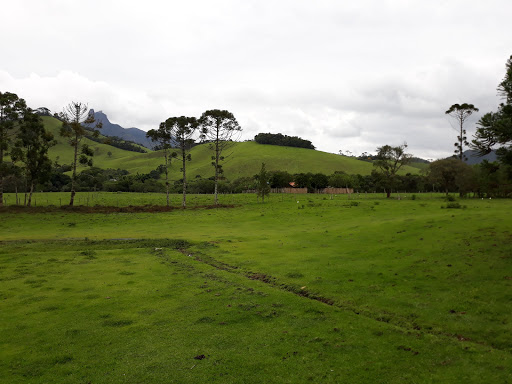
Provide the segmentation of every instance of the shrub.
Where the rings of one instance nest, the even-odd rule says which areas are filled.
[[[457,202],[448,202],[445,207],[442,206],[441,208],[453,209],[457,209],[466,208],[465,204],[464,206]]]

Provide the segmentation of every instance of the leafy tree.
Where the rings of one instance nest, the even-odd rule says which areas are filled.
[[[71,196],[69,205],[73,207],[76,188],[77,175],[76,171],[78,162],[83,165],[92,166],[92,161],[93,151],[85,144],[81,144],[82,139],[92,130],[87,127],[96,123],[95,128],[102,128],[101,122],[97,122],[92,112],[88,110],[88,106],[80,102],[70,102],[59,116],[63,122],[60,132],[61,137],[68,138],[68,142],[74,150],[72,169]],[[98,135],[100,131],[94,130],[94,134]],[[80,158],[78,155],[80,151]]]
[[[39,107],[34,111],[37,115],[44,116],[51,116],[51,110],[46,107]]]
[[[457,125],[458,126],[453,128],[458,132],[457,141],[454,145],[456,148],[454,152],[457,157],[462,161],[465,160],[463,152],[463,147],[469,145],[466,135],[466,129],[464,129],[464,124],[473,113],[480,111],[472,104],[464,103],[460,105],[456,104],[453,105],[444,113],[450,116],[456,121]]]
[[[262,163],[262,165],[259,174],[254,177],[256,179],[257,183],[256,188],[257,192],[257,196],[262,198],[262,202],[264,202],[264,200],[265,196],[269,195],[270,191],[269,179],[269,175],[265,167],[265,163]]]
[[[328,184],[330,187],[337,188],[354,188],[355,182],[355,178],[353,175],[349,175],[343,172],[336,172],[328,178]]]
[[[512,167],[496,162],[490,162],[484,159],[476,168],[476,173],[479,197],[487,196],[485,197],[508,197],[512,192]]]
[[[401,167],[409,163],[413,155],[406,153],[407,144],[406,143],[394,147],[389,145],[385,145],[377,148],[377,154],[373,164],[377,169],[378,173],[382,176],[382,186],[386,189],[387,197],[388,199],[391,193],[391,189],[395,188],[396,176]]]
[[[226,110],[208,110],[202,114],[199,120],[201,131],[201,138],[209,142],[208,146],[215,153],[212,157],[212,165],[215,169],[215,185],[214,192],[216,205],[218,202],[218,187],[219,175],[223,174],[223,170],[220,162],[224,160],[223,151],[231,145],[234,139],[238,139],[239,134],[242,130],[237,121],[232,113]]]
[[[271,188],[289,188],[290,186],[289,182],[290,183],[293,179],[292,175],[291,175],[286,171],[273,171],[268,173],[270,173],[270,184]]]
[[[27,111],[27,106],[25,100],[18,97],[16,94],[8,92],[0,93],[0,207],[3,207],[3,179],[7,175],[9,167],[7,163],[5,163],[4,158],[8,152],[17,129],[19,127],[24,116]]]
[[[461,196],[468,192],[472,187],[472,181],[474,178],[473,168],[459,159],[455,158],[448,158],[446,159],[438,160],[431,163],[427,171],[428,179],[430,183],[439,185],[445,192],[447,194],[451,191],[458,191],[461,195]]]
[[[317,190],[322,189],[327,187],[329,183],[329,180],[327,176],[321,173],[315,173],[317,174],[313,174],[310,180],[311,185],[312,189]]]
[[[191,156],[189,152],[190,148],[194,142],[193,137],[198,127],[198,122],[196,118],[183,116],[179,117],[172,117],[168,119],[163,123],[166,131],[168,131],[170,135],[177,144],[179,151],[179,155],[181,155],[183,180],[183,194],[182,207],[186,208],[186,193],[187,189],[186,168],[186,162],[191,160]]]
[[[162,122],[157,130],[153,129],[148,131],[146,135],[149,138],[154,142],[158,143],[156,149],[162,150],[164,158],[163,170],[165,174],[166,198],[166,203],[168,207],[170,204],[169,190],[170,186],[168,176],[168,169],[171,164],[171,159],[177,157],[177,152],[171,152],[173,141],[171,133],[171,127],[164,122]]]
[[[231,183],[232,185],[232,191],[235,193],[241,193],[247,190],[254,189],[256,189],[256,181],[254,177],[243,177],[236,179]]]
[[[313,175],[312,173],[298,173],[300,174],[295,174],[294,177],[295,186],[299,188],[306,188],[310,189],[311,187],[311,179]]]
[[[30,111],[27,111],[18,130],[15,144],[11,152],[11,159],[15,162],[19,161],[23,163],[25,174],[29,187],[29,193],[27,206],[31,206],[32,196],[36,182],[43,183],[50,179],[52,168],[52,162],[48,155],[49,148],[55,144],[53,134],[47,132],[42,121],[38,115]]]
[[[506,64],[506,73],[504,78],[497,88],[499,95],[503,98],[504,102],[500,103],[497,111],[487,113],[481,118],[477,124],[477,129],[472,142],[472,148],[476,150],[480,157],[491,152],[495,146],[500,146],[496,151],[499,160],[505,164],[512,165],[512,73],[512,57],[511,55]]]

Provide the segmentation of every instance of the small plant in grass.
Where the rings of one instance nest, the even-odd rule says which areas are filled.
[[[456,200],[454,196],[450,195],[447,195],[446,197],[446,201],[450,202],[454,202]]]
[[[443,206],[440,208],[455,209],[462,209],[466,208],[466,206],[461,204],[457,202],[450,202],[445,205],[447,206]]]

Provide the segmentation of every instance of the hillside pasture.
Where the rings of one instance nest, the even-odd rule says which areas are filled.
[[[251,177],[258,173],[262,162],[266,162],[267,171],[285,170],[292,174],[297,173],[318,173],[331,174],[337,171],[342,171],[348,174],[369,175],[373,169],[372,163],[358,160],[354,158],[308,149],[258,144],[254,142],[234,142],[232,147],[226,149],[223,155],[226,160],[222,163],[225,177],[232,180],[242,177]],[[101,168],[124,169],[133,174],[140,173],[149,173],[163,163],[163,155],[158,151],[148,150],[147,154],[127,151],[107,145],[84,139],[84,143],[88,144],[95,152],[94,165]],[[206,143],[196,146],[191,149],[192,160],[187,165],[187,171],[190,178],[199,175],[205,179],[214,175],[214,169],[211,165],[212,152]],[[58,144],[50,149],[50,155],[54,160],[58,158],[60,164],[71,164],[73,152],[71,148],[58,134],[61,122],[52,117],[43,117],[47,129],[54,134]],[[181,163],[173,158],[169,171],[171,180],[181,180]],[[407,166],[400,170],[402,174],[410,173],[417,174],[419,169],[412,166]],[[113,154],[108,157],[108,151]]]

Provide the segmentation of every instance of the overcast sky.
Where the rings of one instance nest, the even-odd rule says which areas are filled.
[[[146,130],[157,127],[160,122],[171,116],[198,116],[207,109],[227,109],[235,115],[243,129],[243,139],[251,139],[259,132],[283,133],[311,140],[318,150],[336,153],[340,150],[375,152],[377,145],[408,143],[410,152],[417,156],[433,159],[450,156],[457,135],[444,113],[453,103],[472,103],[483,112],[495,110],[498,103],[496,87],[505,74],[505,64],[512,51],[512,0],[430,0],[361,0],[357,1],[245,0],[131,1],[17,0],[2,3],[1,12],[0,90],[17,93],[33,108],[45,106],[58,113],[69,101],[83,101],[96,110],[103,110],[113,123]],[[467,125],[470,136],[474,131],[477,116]]]

